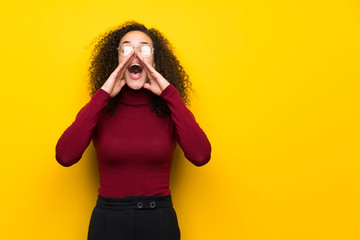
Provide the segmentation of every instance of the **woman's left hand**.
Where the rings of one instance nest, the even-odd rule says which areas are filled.
[[[170,83],[158,72],[147,62],[141,57],[137,51],[135,51],[135,53],[140,60],[145,70],[150,81],[150,85],[149,83],[145,83],[144,86],[144,88],[149,90],[153,92],[155,94],[160,96],[162,92]]]

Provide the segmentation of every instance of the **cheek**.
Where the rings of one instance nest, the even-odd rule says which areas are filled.
[[[154,63],[154,59],[152,58],[148,58],[144,60],[151,65],[152,67]]]

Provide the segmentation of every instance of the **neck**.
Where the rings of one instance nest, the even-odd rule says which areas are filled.
[[[151,91],[144,88],[138,89],[140,90],[135,90],[131,88],[127,85],[125,84],[120,91],[119,95],[119,99],[120,103],[127,105],[133,106],[137,106],[146,105],[150,104],[151,97],[153,93]]]

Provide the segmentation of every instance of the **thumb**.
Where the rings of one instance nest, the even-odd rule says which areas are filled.
[[[143,87],[146,89],[151,90],[151,85],[149,83],[145,83]]]
[[[121,79],[120,82],[120,88],[122,88],[126,83],[127,82],[123,79]]]

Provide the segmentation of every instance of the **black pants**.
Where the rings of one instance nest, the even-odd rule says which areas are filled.
[[[123,198],[108,198],[98,195],[97,203],[93,210],[89,224],[88,235],[88,240],[180,240],[180,230],[175,210],[173,207],[171,195],[163,196],[131,196]]]

